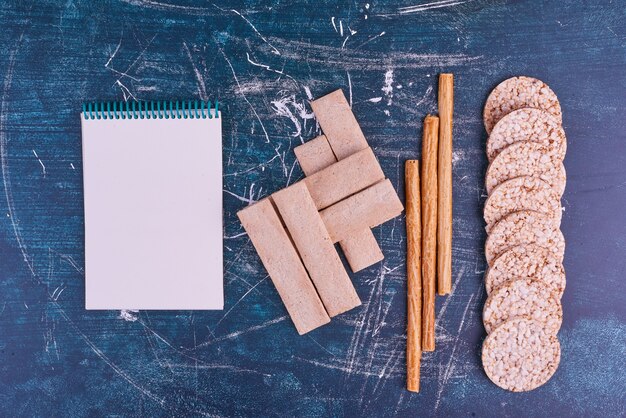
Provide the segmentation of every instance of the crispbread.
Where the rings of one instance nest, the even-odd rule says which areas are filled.
[[[562,261],[565,250],[565,243],[563,235],[560,230],[549,216],[536,212],[527,210],[511,213],[493,226],[487,238],[485,245],[485,253],[488,264],[492,266],[495,259],[507,250],[518,245],[534,243],[541,247],[546,248],[553,252],[559,261]]]
[[[545,83],[540,80],[533,78],[524,76],[508,78],[494,88],[488,97],[484,109],[483,117],[486,130],[489,134],[496,123],[506,115],[516,110],[523,108],[532,108],[544,110],[552,115],[561,123],[562,117],[560,104],[556,95]]]
[[[554,148],[541,143],[534,143],[525,141],[512,144],[504,149],[500,153],[489,165],[485,179],[487,193],[490,195],[494,188],[505,181],[522,176],[526,176],[535,177],[545,181],[557,192],[558,196],[562,196],[565,188],[566,180],[566,173],[560,155],[556,152]]]
[[[490,380],[501,388],[515,392],[519,392],[532,390],[546,383],[552,376],[558,367],[560,360],[560,344],[557,337],[546,330],[537,322],[526,319],[519,318],[505,322],[488,335],[482,346],[482,362],[486,373]]]
[[[567,143],[564,131],[559,121],[547,112],[538,109],[524,108],[512,112],[505,116],[496,124],[488,138],[486,148],[488,159],[491,162],[503,149],[512,144],[518,142],[532,142],[541,143],[552,148],[557,156],[563,161],[567,148]]]
[[[516,317],[525,317],[538,321],[551,333],[556,334],[560,328],[562,321],[562,309],[560,299],[551,287],[542,282],[528,278],[521,278],[511,281],[492,292],[485,303],[483,313],[483,323],[488,334],[494,330],[500,324]]]
[[[492,267],[487,269],[485,276],[485,283],[488,296],[493,291],[512,280],[518,277],[531,277],[541,281],[552,287],[559,297],[562,297],[566,283],[566,277],[562,262],[549,250],[541,247],[535,244],[528,244],[515,247],[505,252],[495,260]]]
[[[548,183],[538,178],[525,176],[505,181],[494,189],[485,203],[484,212],[484,218],[487,225],[486,229],[489,232],[496,223],[507,215],[511,213],[523,210],[532,210],[549,215],[557,227],[561,224],[562,208],[560,202],[560,196],[552,189]]]

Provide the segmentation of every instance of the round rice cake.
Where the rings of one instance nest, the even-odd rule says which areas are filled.
[[[561,299],[566,285],[566,276],[562,262],[549,250],[541,247],[535,244],[519,245],[508,250],[495,260],[492,267],[487,269],[485,276],[485,283],[488,296],[496,289],[519,277],[525,277],[534,278],[543,282],[550,286],[557,294]]]
[[[561,106],[555,93],[542,81],[535,78],[523,76],[509,78],[494,88],[488,97],[484,109],[483,117],[485,128],[489,134],[498,121],[508,114],[516,110],[523,108],[532,108],[544,110],[552,115],[561,123],[562,119]]]
[[[557,226],[561,225],[562,209],[560,201],[560,197],[549,184],[538,178],[524,176],[505,181],[494,189],[487,199],[484,209],[484,219],[487,224],[487,233],[500,220],[511,213],[523,210],[530,210],[535,211],[549,215]]]
[[[551,217],[535,211],[524,210],[524,211],[515,212],[508,215],[493,226],[490,231],[485,244],[485,255],[489,266],[492,267],[495,260],[507,250],[520,245],[531,244],[535,244],[551,251],[558,260],[562,262],[565,250],[565,241],[562,233]]]
[[[542,110],[530,108],[524,108],[512,112],[505,116],[495,125],[488,138],[486,146],[487,154],[489,162],[493,161],[498,154],[505,148],[510,145],[519,142],[531,142],[540,143],[551,148],[556,155],[563,161],[567,148],[567,143],[565,133],[561,125],[560,121],[549,113]]]
[[[518,392],[533,390],[546,383],[553,375],[557,369],[560,362],[561,353],[560,344],[557,337],[543,328],[540,323],[526,319],[519,318],[505,322],[488,335],[483,344],[482,351],[482,361],[485,372],[491,381],[498,386],[509,391]]]
[[[496,327],[510,319],[521,317],[529,318],[541,323],[545,329],[555,334],[559,332],[562,322],[562,306],[558,296],[551,287],[540,281],[529,278],[518,278],[493,291],[486,300],[483,311],[483,323],[487,333],[491,333]]]
[[[507,147],[489,164],[485,180],[485,184],[488,195],[499,185],[508,180],[523,176],[538,178],[548,183],[555,191],[559,197],[563,195],[566,183],[566,175],[565,168],[559,155],[550,147],[540,143],[526,142],[518,142]]]

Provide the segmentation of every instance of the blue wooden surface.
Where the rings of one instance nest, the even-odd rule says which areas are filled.
[[[419,0],[400,2],[228,2],[156,0],[97,1],[11,1],[0,4],[0,166],[0,416],[395,416],[625,416],[626,297],[626,111],[626,1],[595,2]],[[436,75],[443,71],[456,73],[456,102],[454,169],[454,293],[437,301],[437,351],[423,355],[421,394],[405,392],[405,237],[402,217],[374,230],[386,254],[385,262],[352,276],[364,305],[336,318],[329,325],[300,338],[234,214],[242,206],[303,177],[291,149],[319,132],[306,100],[343,87],[387,175],[402,195],[403,160],[419,157],[420,120],[436,108]],[[224,104],[225,311],[215,312],[85,312],[81,143],[78,111],[83,100],[219,98]],[[531,75],[545,80],[560,96],[569,143],[563,228],[567,244],[561,366],[549,383],[533,392],[515,395],[496,388],[484,375],[479,357],[484,331],[480,318],[486,292],[482,283],[484,234],[481,212],[486,161],[481,113],[486,95],[498,82],[512,75]]]

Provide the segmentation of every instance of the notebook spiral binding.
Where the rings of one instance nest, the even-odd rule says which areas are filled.
[[[85,120],[96,119],[201,119],[207,119],[219,118],[218,103],[216,99],[212,109],[210,101],[188,101],[164,101],[98,102],[84,103],[82,111]]]

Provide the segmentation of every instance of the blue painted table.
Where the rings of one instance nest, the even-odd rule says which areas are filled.
[[[321,2],[256,5],[251,1],[226,2],[155,0],[98,1],[14,1],[0,4],[0,164],[0,416],[395,416],[621,416],[625,415],[626,271],[626,2],[524,2],[453,0],[398,2]],[[343,87],[387,175],[402,195],[403,160],[418,157],[421,118],[436,110],[436,76],[443,71],[456,73],[456,103],[454,169],[454,294],[437,300],[437,351],[423,356],[421,394],[405,392],[405,235],[402,217],[374,230],[385,252],[385,261],[352,277],[364,304],[306,336],[299,337],[235,215],[239,208],[303,177],[291,149],[319,132],[306,100]],[[219,98],[224,104],[225,311],[216,312],[97,312],[84,310],[83,210],[79,108],[87,100],[144,100],[174,98]],[[569,143],[563,228],[567,244],[561,365],[550,383],[530,393],[514,394],[498,389],[484,375],[479,356],[484,333],[480,314],[485,299],[482,207],[486,136],[480,116],[487,93],[501,80],[520,73],[544,79],[560,96]]]

